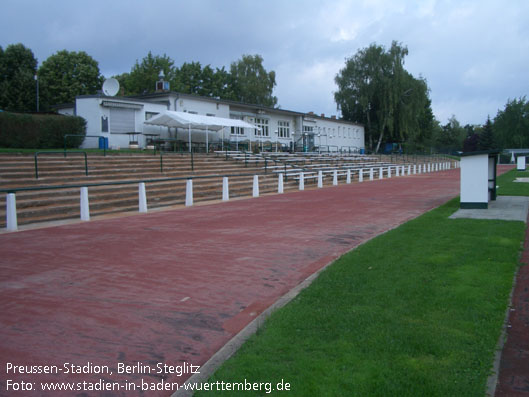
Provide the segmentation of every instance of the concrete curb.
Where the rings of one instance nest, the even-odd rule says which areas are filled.
[[[194,374],[180,387],[178,391],[174,392],[170,397],[188,397],[195,393],[191,390],[186,390],[184,385],[203,383],[227,360],[240,349],[239,348],[264,324],[267,319],[273,312],[289,303],[304,289],[308,287],[319,275],[323,271],[339,258],[336,258],[308,277],[303,281],[280,298],[265,310],[230,340],[203,365],[200,368],[200,373]],[[340,257],[347,253],[339,256]]]
[[[494,359],[492,367],[492,371],[487,380],[486,397],[494,397],[498,383],[500,368],[501,359],[504,346],[507,339],[507,331],[509,319],[509,315],[512,307],[512,302],[514,291],[516,286],[516,282],[519,271],[519,266],[516,271],[514,276],[512,288],[509,297],[509,304],[506,311],[501,333],[497,343],[495,349]]]

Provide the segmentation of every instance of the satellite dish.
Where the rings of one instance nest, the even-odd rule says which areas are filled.
[[[106,80],[105,80],[102,87],[103,93],[107,96],[114,96],[118,93],[120,86],[118,81],[114,78],[110,78]]]

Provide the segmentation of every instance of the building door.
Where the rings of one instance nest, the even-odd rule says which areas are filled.
[[[110,133],[118,133],[135,132],[135,109],[114,108],[110,108]]]

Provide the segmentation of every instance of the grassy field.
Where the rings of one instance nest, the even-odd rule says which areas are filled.
[[[529,171],[518,171],[515,169],[497,177],[498,194],[502,195],[519,196],[529,196],[529,183],[513,182],[517,178],[529,178]]]
[[[306,396],[483,396],[493,360],[494,349],[499,337],[508,302],[525,228],[524,222],[459,219],[452,220],[447,217],[458,208],[459,200],[453,200],[447,204],[370,241],[336,261],[308,288],[284,308],[275,312],[261,329],[229,360],[212,376],[210,382],[270,382],[273,389],[282,380],[290,384],[290,391],[277,394]],[[195,395],[267,395],[267,390],[263,389],[259,392],[203,392]]]

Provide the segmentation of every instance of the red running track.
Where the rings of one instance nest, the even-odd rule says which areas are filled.
[[[160,382],[161,374],[118,374],[118,363],[133,365],[138,362],[156,369],[156,364],[180,365],[184,362],[200,366],[263,310],[311,274],[339,256],[371,238],[438,206],[459,194],[459,169],[434,173],[401,177],[223,203],[4,234],[0,235],[0,394],[6,394],[6,379],[32,382],[37,390],[44,381],[95,382]],[[6,363],[21,365],[55,365],[63,371],[56,374],[6,374]],[[64,363],[80,365],[108,366],[112,374],[66,374]],[[162,377],[169,382],[183,382],[189,375],[166,374]],[[139,395],[121,390],[94,395]],[[40,391],[34,395],[47,395]]]

